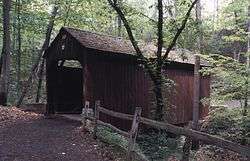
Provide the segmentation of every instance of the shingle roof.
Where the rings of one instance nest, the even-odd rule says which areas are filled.
[[[135,51],[130,41],[122,38],[96,33],[73,28],[68,28],[64,27],[63,29],[64,29],[69,33],[78,41],[84,46],[87,48],[99,50],[103,51],[107,51],[115,53],[126,54],[135,55]],[[171,61],[182,63],[190,64],[194,64],[194,53],[188,50],[184,49],[175,49],[177,50],[172,50],[169,54],[168,59]],[[157,47],[151,43],[145,44],[141,43],[140,47],[141,47],[143,54],[147,57],[151,57],[151,58],[155,57],[155,54],[154,54],[157,49]],[[207,61],[201,60],[201,61],[201,65],[206,66],[210,65],[206,62]]]
[[[194,64],[195,62],[195,53],[190,51],[190,50],[185,49],[181,48],[176,48],[178,49],[173,50],[172,49],[168,55],[168,60],[170,61],[182,63],[189,64]],[[149,58],[153,58],[156,57],[154,53],[157,51],[157,46],[151,43],[147,43],[149,44],[143,44],[145,45],[141,46],[143,52],[145,56]],[[201,65],[204,66],[209,66],[209,63],[201,58]],[[165,54],[165,49],[163,49],[163,54]]]
[[[130,54],[134,55],[135,53],[135,52],[130,41],[126,40],[122,38],[105,35],[82,30],[70,28],[64,28],[64,29],[80,42],[82,45],[88,48],[95,49],[103,51],[107,51],[117,53]]]

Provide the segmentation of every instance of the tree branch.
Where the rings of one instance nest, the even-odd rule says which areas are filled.
[[[163,42],[163,7],[162,0],[158,0],[158,7],[157,5],[158,11],[158,26],[157,24],[158,29],[158,33],[157,36],[158,34],[157,48],[158,46],[157,51],[157,57],[158,61],[161,61],[162,52]]]
[[[191,5],[187,12],[183,21],[182,20],[182,24],[181,26],[177,31],[177,32],[174,37],[172,41],[168,47],[165,53],[165,55],[164,55],[162,60],[165,61],[168,56],[169,53],[175,45],[177,41],[178,38],[184,29],[188,20],[188,19],[190,16],[191,12],[198,0],[194,0]]]
[[[131,42],[136,52],[136,54],[140,60],[141,62],[145,67],[151,78],[155,78],[155,74],[153,69],[154,68],[150,67],[150,64],[148,60],[143,54],[138,45],[138,44],[133,35],[131,27],[130,27],[128,22],[124,14],[120,8],[117,4],[117,1],[115,0],[108,0],[109,3],[117,13],[120,17],[123,23],[128,35]]]
[[[142,53],[139,47],[137,42],[134,37],[132,31],[126,18],[125,17],[124,13],[121,10],[117,5],[116,0],[108,0],[109,3],[117,13],[120,17],[123,22],[124,25],[128,34],[130,40],[136,52],[137,56],[139,56],[141,58],[145,58]]]

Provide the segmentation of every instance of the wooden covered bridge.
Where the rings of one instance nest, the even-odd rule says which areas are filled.
[[[149,78],[141,66],[138,65],[134,50],[130,42],[121,38],[115,37],[69,28],[62,28],[59,33],[46,51],[44,57],[46,61],[47,101],[47,113],[81,113],[85,101],[89,101],[93,106],[94,100],[101,100],[101,105],[111,110],[123,113],[133,114],[136,106],[143,107],[142,114],[145,117],[150,117],[152,97],[150,91],[152,84]],[[174,116],[170,122],[176,124],[181,124],[186,123],[192,119],[193,95],[193,75],[194,61],[192,55],[187,57],[187,59],[182,59],[177,56],[176,52],[171,52],[169,57],[173,58],[166,66],[164,71],[170,79],[175,80],[175,89],[171,94],[170,99],[171,107],[171,112]],[[131,124],[126,121],[101,114],[100,119],[122,129],[129,129]],[[203,77],[201,80],[201,97],[208,97],[210,92],[210,77]],[[202,107],[201,116],[207,115],[208,107]],[[77,63],[71,61],[77,61]]]

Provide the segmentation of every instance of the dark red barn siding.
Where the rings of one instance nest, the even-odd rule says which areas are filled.
[[[167,77],[168,78],[174,81],[175,84],[168,93],[165,88],[164,95],[164,97],[168,97],[169,98],[164,98],[169,100],[169,104],[167,108],[168,112],[167,115],[168,115],[165,119],[169,122],[175,124],[182,124],[186,123],[191,120],[192,120],[193,102],[193,88],[194,76],[193,71],[186,68],[176,69],[176,68],[172,66],[168,66],[163,72]],[[210,81],[208,77],[202,77],[201,80],[201,98],[205,97],[209,97]],[[201,113],[200,118],[207,116],[208,112],[208,106],[203,107],[201,103],[200,110],[201,108]],[[149,101],[149,106],[151,109],[154,108],[155,104],[150,103],[156,99],[155,98],[154,93],[150,92],[149,97],[150,102]],[[149,86],[152,86],[152,82],[150,83],[151,85]],[[152,90],[152,87],[148,88]]]
[[[177,124],[187,122],[185,121],[189,120],[189,117],[192,111],[192,106],[193,88],[192,90],[193,84],[193,76],[191,71],[187,71],[170,69],[166,71],[168,78],[172,79],[175,83],[175,85],[173,91],[170,96],[170,105],[172,105],[172,107],[170,110],[172,115],[173,114],[174,115],[169,121],[169,122]]]
[[[181,124],[186,123],[191,120],[192,120],[193,97],[193,86],[194,80],[193,71],[183,70],[177,69],[179,70],[173,69],[166,69],[166,74],[169,78],[175,82],[175,86],[173,91],[171,92],[170,99],[170,103],[171,107],[170,110],[170,114],[173,115],[169,121],[170,122],[176,124]],[[205,97],[209,97],[210,81],[208,78],[202,77],[201,80],[201,98]],[[204,107],[201,104],[201,118],[207,115],[208,110],[208,106]]]
[[[86,66],[85,65],[86,91],[85,95],[87,101],[93,102],[96,100],[100,100],[103,107],[119,112],[130,114],[134,114],[135,107],[139,106],[143,108],[142,114],[147,117],[148,112],[147,95],[148,83],[145,74],[140,67],[135,64],[127,62],[112,62],[100,60],[99,61],[93,60],[88,60]],[[126,130],[130,129],[131,123],[127,121],[112,117],[101,114],[100,117],[101,120],[111,123],[116,126]]]

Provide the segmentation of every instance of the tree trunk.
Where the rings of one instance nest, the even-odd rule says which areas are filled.
[[[54,21],[57,14],[58,7],[56,6],[55,6],[52,13],[49,24],[48,24],[46,33],[46,37],[42,47],[39,53],[38,52],[38,56],[32,68],[29,76],[27,82],[26,80],[25,85],[24,87],[21,95],[17,103],[17,107],[19,107],[21,105],[24,98],[31,84],[32,78],[37,69],[37,68],[42,57],[43,52],[48,48],[50,40],[52,29],[53,31]]]
[[[117,16],[117,26],[118,24],[117,29],[117,36],[119,37],[123,36],[121,35],[122,25],[122,21],[120,16],[118,14]],[[122,4],[122,0],[118,0],[118,4],[121,8]]]
[[[18,22],[17,29],[17,39],[18,43],[17,56],[17,96],[19,96],[20,92],[20,81],[21,77],[20,79],[21,71],[21,44],[22,46],[21,41],[21,16],[20,18],[21,10],[21,0],[18,0],[17,15],[17,24]]]
[[[156,80],[156,82],[154,84],[154,90],[153,90],[155,94],[156,108],[155,114],[155,118],[154,119],[158,121],[163,121],[164,112],[163,114],[164,104],[162,90],[162,82],[158,80]]]
[[[41,94],[41,89],[42,85],[43,75],[44,70],[45,60],[43,59],[42,61],[38,75],[38,83],[37,92],[36,99],[36,103],[39,103]]]
[[[11,48],[10,27],[10,17],[11,1],[9,0],[3,0],[3,5],[2,3],[3,11],[3,39],[2,58],[2,64],[0,80],[0,105],[7,105],[8,91],[9,80],[10,68],[10,52]]]

